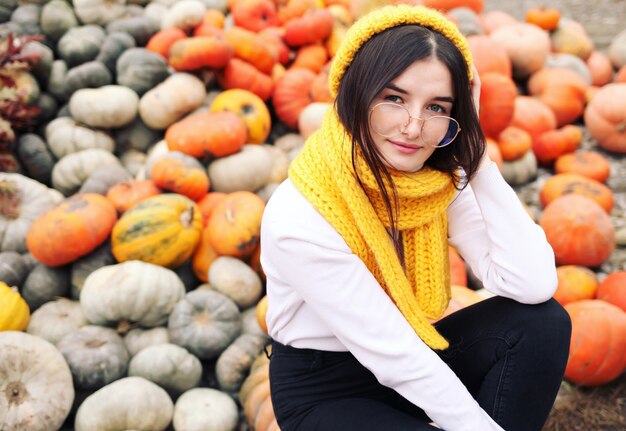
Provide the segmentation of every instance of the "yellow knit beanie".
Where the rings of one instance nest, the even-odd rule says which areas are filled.
[[[337,94],[340,81],[362,45],[373,36],[389,28],[401,25],[416,24],[429,28],[440,33],[456,45],[465,59],[468,66],[468,70],[470,81],[473,76],[471,67],[473,62],[472,57],[467,41],[455,24],[450,21],[438,11],[421,6],[399,5],[390,5],[375,10],[362,17],[350,27],[332,62],[329,79],[331,93],[334,98]]]

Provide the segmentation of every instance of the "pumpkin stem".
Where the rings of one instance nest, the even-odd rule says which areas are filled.
[[[137,327],[138,325],[139,324],[126,320],[121,320],[118,324],[117,329],[118,335],[122,336],[126,335],[129,331]]]
[[[5,391],[5,395],[10,407],[13,404],[18,405],[25,401],[28,397],[28,392],[25,386],[21,381],[15,381],[8,384]]]
[[[617,131],[620,133],[624,133],[626,130],[626,121],[624,121],[622,122],[617,124]]]
[[[194,215],[194,207],[190,206],[187,210],[182,213],[181,212],[180,220],[182,224],[183,224],[185,228],[189,227],[192,223]]]
[[[19,210],[21,193],[16,182],[9,180],[0,180],[0,215],[10,219],[17,219],[20,214]]]

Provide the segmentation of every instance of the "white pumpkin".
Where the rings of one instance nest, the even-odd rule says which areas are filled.
[[[131,149],[126,151],[120,155],[120,160],[128,172],[135,178],[142,170],[145,164],[147,157],[145,153],[137,150]]]
[[[58,430],[71,410],[75,394],[70,370],[62,355],[51,343],[38,337],[23,332],[11,331],[0,332],[0,430],[45,431]]]
[[[206,11],[206,7],[200,0],[182,0],[175,3],[162,18],[161,25],[161,29],[176,27],[186,31],[193,29],[201,23]]]
[[[301,136],[305,139],[307,138],[321,126],[324,117],[327,111],[332,105],[331,103],[321,102],[314,102],[306,106],[300,114],[298,118],[298,129]]]
[[[238,409],[236,404],[230,396],[218,390],[207,388],[196,388],[186,392],[178,398],[174,410],[173,426],[176,431],[200,430],[207,431],[233,431],[237,428],[238,420]]]
[[[242,328],[242,333],[262,336],[266,336],[266,334],[260,326],[258,322],[257,315],[256,305],[255,305],[241,312]]]
[[[124,341],[127,349],[131,357],[136,355],[140,351],[145,348],[153,345],[167,343],[169,342],[169,334],[166,327],[156,327],[148,329],[139,328],[135,328],[129,331],[124,337]]]
[[[121,18],[126,14],[126,0],[73,0],[74,11],[83,24],[97,24],[103,26],[116,19]]]
[[[241,151],[232,155],[220,158],[212,162],[208,168],[208,172],[211,183],[212,190],[220,192],[229,193],[237,191],[249,191],[253,192],[262,187],[269,182],[274,166],[274,161],[270,153],[261,146],[248,144],[243,146]]]
[[[502,175],[509,185],[521,185],[529,182],[536,177],[538,168],[536,157],[532,151],[528,151],[524,156],[519,159],[507,162],[508,161],[503,162]]]
[[[59,159],[67,155],[81,150],[95,148],[105,150],[112,153],[115,149],[115,142],[109,133],[99,130],[94,130],[78,123],[71,118],[67,117],[59,117],[47,124],[45,132],[48,145],[52,153]]]
[[[288,155],[286,151],[273,145],[265,144],[261,147],[268,151],[273,161],[273,164],[271,172],[266,184],[275,183],[280,183],[285,180],[288,176],[288,171],[290,164],[290,160]]]
[[[103,267],[93,272],[87,277],[80,295],[80,302],[87,319],[92,323],[98,325],[111,325],[124,320],[135,322],[145,327],[152,327],[164,324],[175,304],[185,296],[185,289],[183,283],[175,272],[163,267],[140,261],[128,261],[123,263]]]
[[[74,425],[75,431],[92,431],[96,430],[109,431],[140,430],[161,431],[167,428],[172,419],[173,413],[173,402],[167,393],[157,385],[141,377],[126,377],[103,387],[85,399],[77,411]]]
[[[27,250],[26,243],[26,236],[33,221],[40,215],[54,207],[58,201],[46,186],[37,181],[16,173],[0,173],[0,192],[3,196],[4,203],[0,208],[0,252],[13,251],[24,254]]]
[[[66,196],[68,196],[76,192],[90,175],[99,167],[105,165],[121,165],[119,159],[111,153],[105,150],[99,149],[88,149],[69,154],[57,162],[54,166],[52,172],[52,183],[54,188],[58,190]]]
[[[201,379],[202,373],[202,366],[198,358],[193,355],[183,348],[173,344],[168,343],[149,346],[141,350],[131,359],[128,370],[128,376],[138,376],[143,377],[157,384],[169,392],[176,394],[180,394],[192,388],[197,387]]]
[[[71,97],[69,103],[69,110],[73,118],[78,121],[92,127],[108,129],[113,128],[118,128],[130,124],[136,117],[138,112],[139,96],[132,90],[126,87],[118,85],[108,85],[94,89],[88,88],[84,88],[76,91]]]
[[[27,332],[55,344],[65,335],[78,329],[88,324],[87,320],[78,301],[74,301],[64,298],[60,298],[46,303],[32,313],[27,329]]]
[[[210,265],[208,273],[208,281],[212,288],[230,298],[242,309],[247,308],[257,303],[261,296],[262,292],[262,283],[258,274],[245,263],[239,259],[227,256],[220,256]]]

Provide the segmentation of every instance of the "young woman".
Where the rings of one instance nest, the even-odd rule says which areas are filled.
[[[451,431],[541,430],[557,393],[567,360],[571,326],[566,312],[551,298],[557,286],[553,253],[541,228],[534,224],[487,155],[477,116],[480,85],[466,42],[455,26],[438,13],[421,7],[388,6],[363,17],[352,27],[334,59],[329,82],[337,101],[290,167],[290,177],[275,192],[267,206],[262,223],[261,261],[266,274],[269,305],[266,321],[273,341],[270,365],[271,398],[281,430],[380,430],[391,431],[443,429]],[[448,244],[455,247],[489,291],[497,295],[437,321],[449,302]]]

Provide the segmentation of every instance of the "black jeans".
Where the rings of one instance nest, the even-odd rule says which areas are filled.
[[[571,322],[565,310],[553,299],[538,305],[526,305],[501,297],[495,297],[458,311],[436,323],[437,330],[450,342],[450,347],[439,354],[465,385],[484,410],[507,431],[540,431],[547,418],[562,380],[568,357],[571,329]],[[380,384],[371,372],[364,367],[348,352],[332,352],[288,347],[273,340],[270,367],[271,396],[276,417],[282,431],[334,431],[402,431],[435,430],[426,414],[393,390]]]

